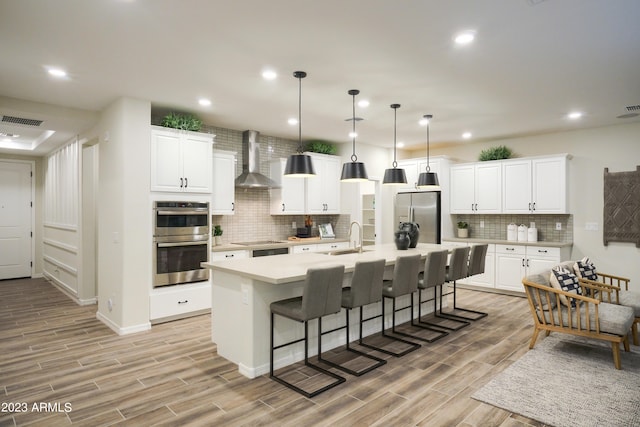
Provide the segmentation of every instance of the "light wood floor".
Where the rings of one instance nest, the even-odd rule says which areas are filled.
[[[489,316],[401,358],[378,355],[388,359],[388,364],[359,378],[346,375],[347,382],[310,400],[263,376],[251,381],[240,375],[234,365],[217,355],[215,346],[210,339],[210,315],[205,315],[154,326],[151,331],[119,337],[95,318],[96,306],[78,306],[44,279],[0,280],[0,402],[4,405],[26,402],[27,412],[9,413],[0,411],[0,426],[27,425],[58,426],[145,425],[271,425],[310,426],[316,425],[349,426],[540,426],[536,422],[476,401],[470,395],[526,352],[532,326],[525,298],[464,290],[459,292],[459,304],[489,312]],[[34,411],[34,404],[48,403],[53,410],[59,404],[60,412]],[[298,375],[305,375],[305,368],[301,368]],[[64,413],[66,403],[71,410]]]

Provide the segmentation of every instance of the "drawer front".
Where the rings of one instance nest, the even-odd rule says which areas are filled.
[[[151,320],[174,316],[211,308],[211,286],[207,281],[206,285],[201,285],[198,287],[192,287],[184,289],[173,289],[169,291],[160,292],[150,295],[150,318]],[[189,286],[187,285],[176,285],[179,286]]]
[[[302,253],[307,253],[316,252],[317,250],[317,245],[313,244],[311,245],[297,245],[292,247],[293,251],[291,251],[295,254]]]
[[[527,257],[550,257],[560,259],[561,253],[560,248],[554,247],[549,247],[527,246]]]
[[[496,253],[511,254],[520,255],[524,256],[526,252],[526,248],[525,246],[515,245],[510,245],[496,244],[495,249]]]
[[[349,247],[349,242],[335,242],[333,243],[328,243],[318,244],[317,247],[317,251],[321,252],[337,250],[344,249],[348,249]]]
[[[241,259],[250,257],[250,252],[247,250],[236,250],[232,251],[212,252],[211,255],[211,261],[217,261],[233,259]]]

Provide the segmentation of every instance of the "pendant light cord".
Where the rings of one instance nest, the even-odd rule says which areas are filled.
[[[427,163],[426,172],[429,173],[430,171],[430,151],[429,134],[430,120],[431,120],[433,116],[429,114],[423,116],[427,121]]]
[[[302,149],[301,128],[301,84],[302,76],[298,75],[299,85],[299,100],[298,105],[299,103],[298,113],[299,137],[298,152],[300,155],[303,151]]]
[[[392,104],[391,106],[394,110],[394,160],[392,164],[393,168],[397,168],[396,153],[396,139],[397,119],[397,110],[400,106],[400,104]]]
[[[356,162],[357,160],[357,156],[355,150],[355,143],[356,139],[355,124],[356,120],[355,113],[355,95],[359,92],[355,90],[349,91],[352,95],[352,122],[353,120],[352,127],[352,154],[351,158],[352,162]]]

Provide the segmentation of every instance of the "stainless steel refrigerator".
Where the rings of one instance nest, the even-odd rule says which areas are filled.
[[[441,192],[411,192],[409,193],[398,193],[396,197],[394,215],[394,226],[396,230],[401,222],[416,222],[419,226],[419,243],[441,243]]]

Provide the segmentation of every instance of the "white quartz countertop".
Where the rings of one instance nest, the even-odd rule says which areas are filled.
[[[337,265],[344,265],[346,273],[354,270],[356,262],[365,260],[386,259],[386,265],[394,265],[396,257],[419,254],[424,258],[429,252],[441,250],[452,250],[456,245],[418,244],[417,248],[405,250],[397,250],[394,243],[380,245],[366,246],[362,253],[357,253],[337,255],[331,255],[324,253],[310,253],[278,255],[254,258],[224,260],[201,263],[205,267],[211,268],[215,277],[216,271],[229,273],[272,284],[281,284],[305,280],[307,269]]]
[[[466,238],[447,238],[443,239],[443,243],[450,242],[454,242],[458,243],[461,242],[465,243],[496,244],[512,245],[531,246],[548,247],[561,248],[566,247],[570,247],[574,244],[571,242],[564,242],[542,241],[533,242],[501,240],[497,239]]]

